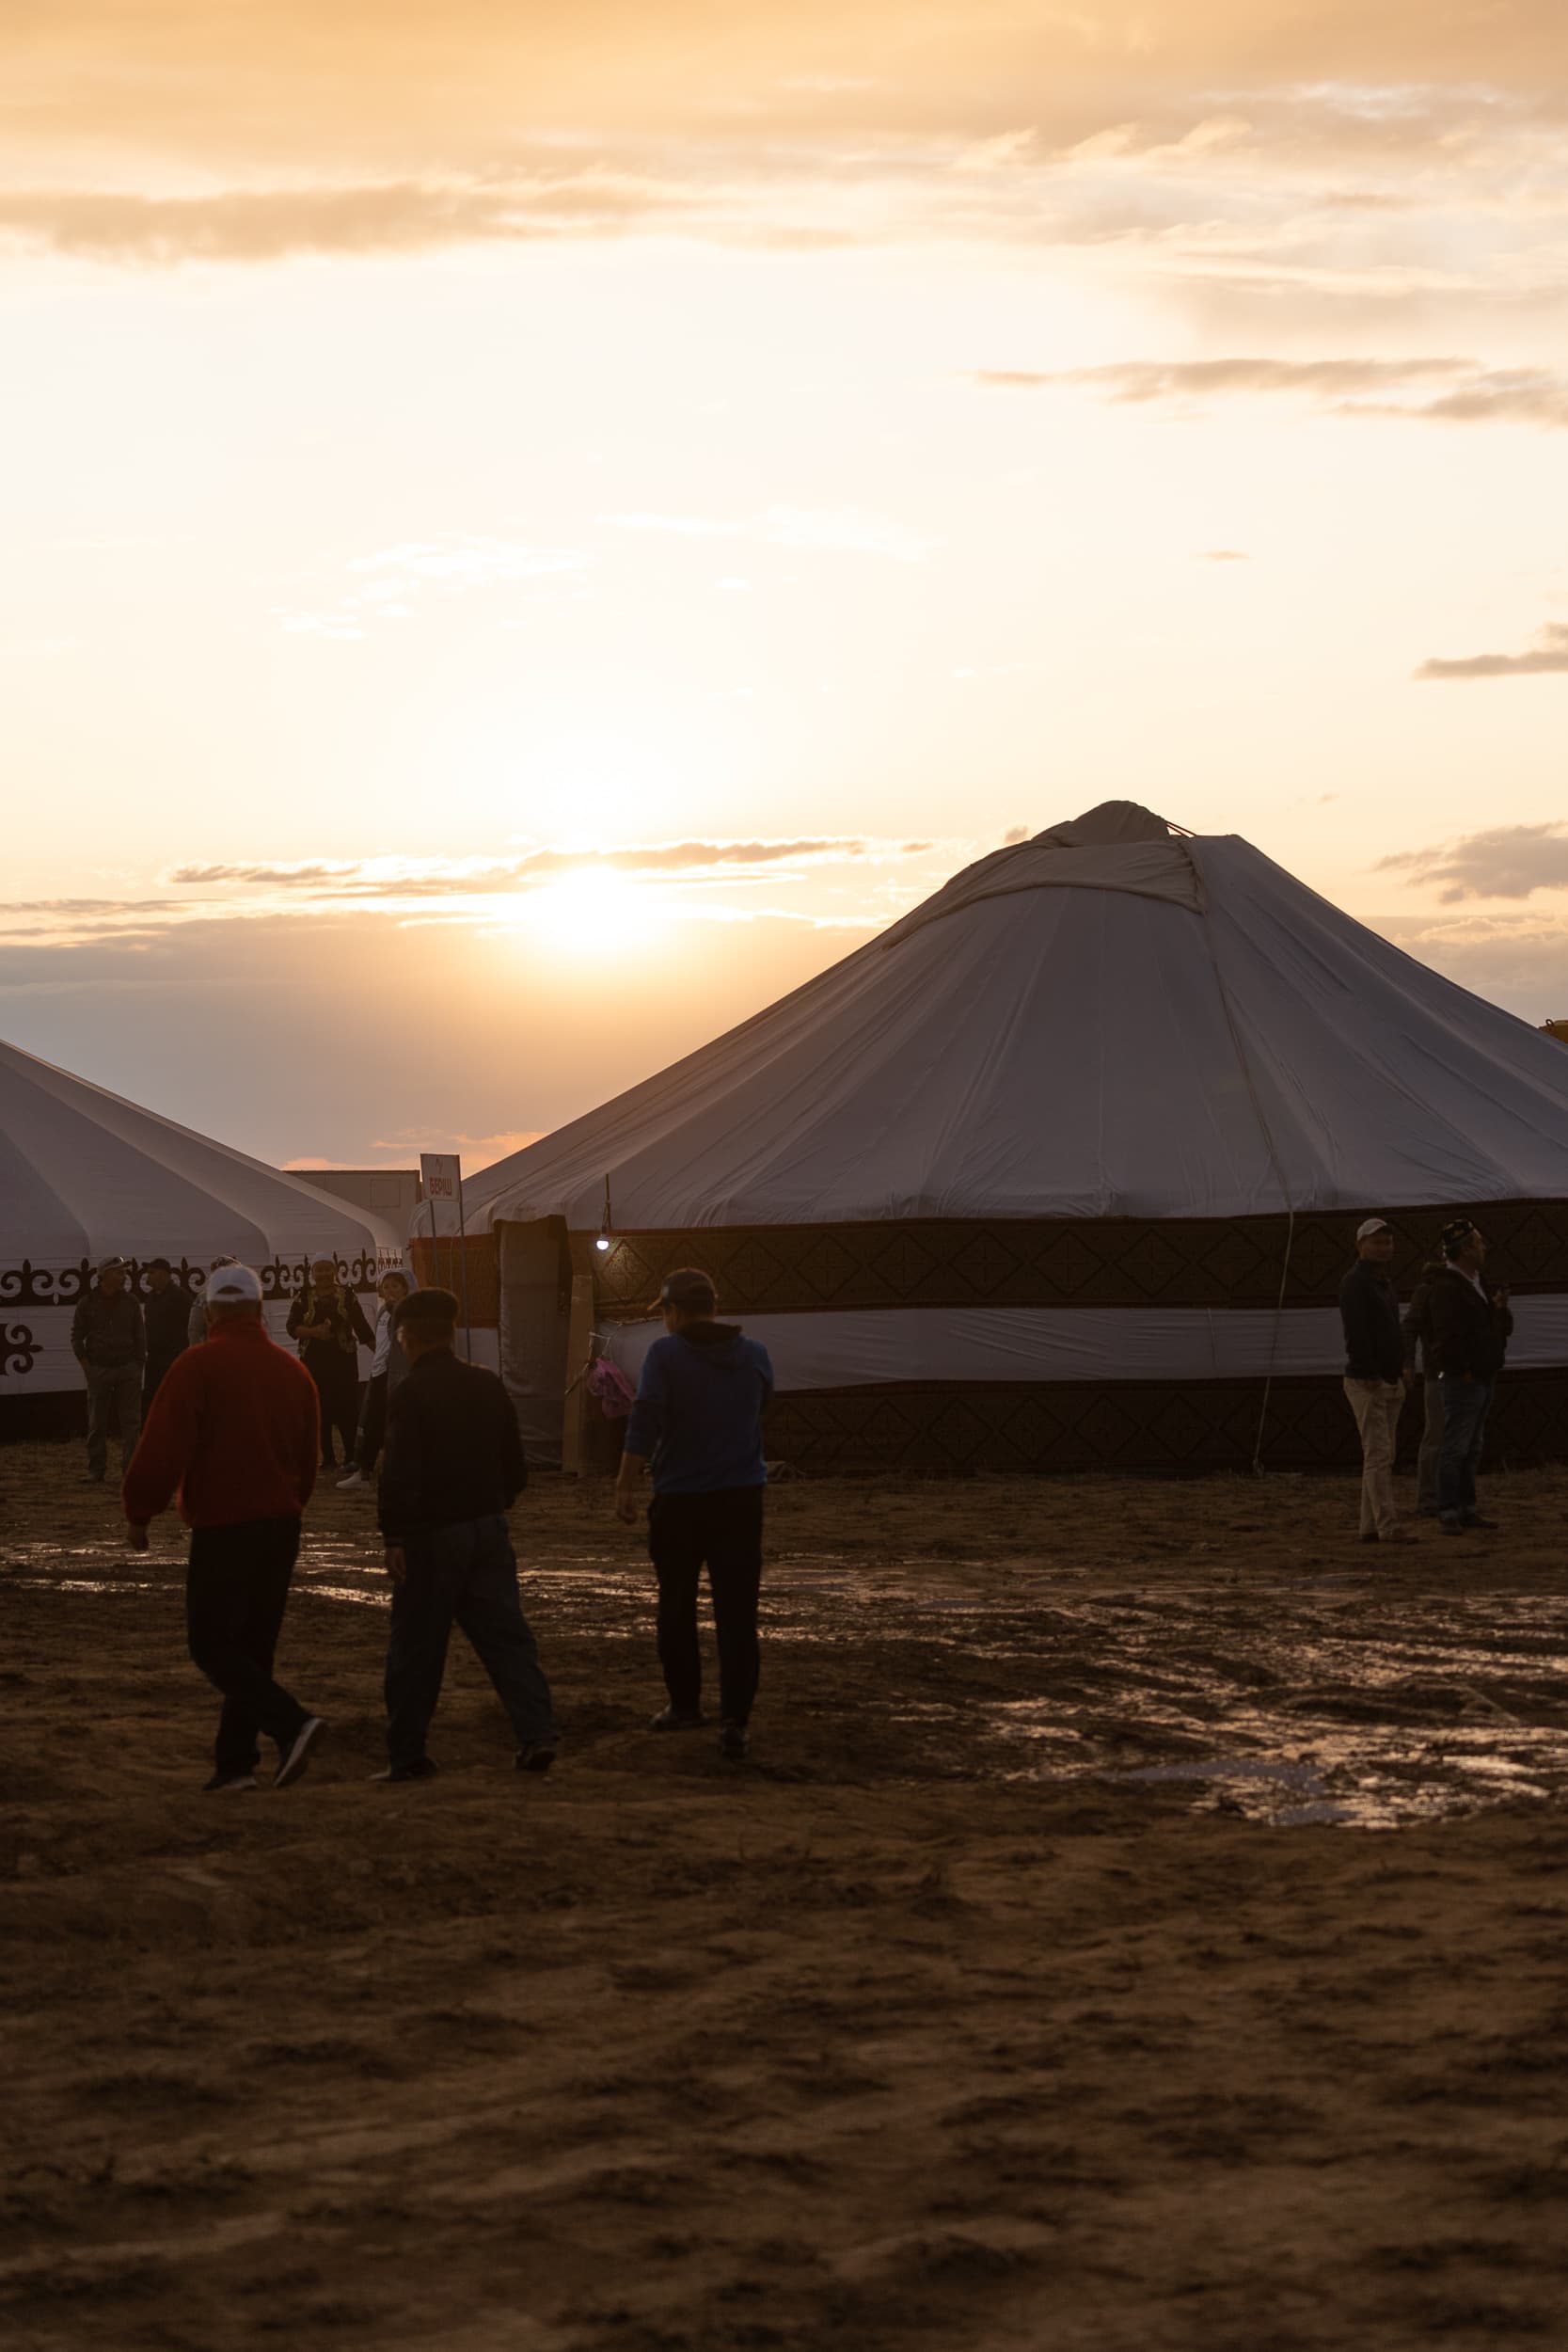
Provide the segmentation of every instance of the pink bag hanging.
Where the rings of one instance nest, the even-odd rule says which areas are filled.
[[[588,1375],[587,1385],[590,1392],[599,1400],[604,1417],[612,1421],[629,1417],[635,1399],[635,1389],[620,1368],[609,1359],[601,1357],[596,1359]]]

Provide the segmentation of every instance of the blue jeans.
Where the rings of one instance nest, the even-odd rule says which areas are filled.
[[[1495,1378],[1465,1379],[1452,1374],[1441,1375],[1443,1426],[1438,1472],[1438,1509],[1440,1519],[1464,1522],[1476,1515],[1476,1471],[1481,1453],[1486,1418],[1496,1385]]]
[[[416,1763],[424,1757],[426,1735],[439,1697],[451,1626],[456,1622],[481,1660],[513,1724],[518,1745],[554,1745],[556,1735],[549,1687],[539,1664],[537,1647],[520,1607],[516,1565],[506,1520],[499,1515],[425,1531],[405,1540],[406,1580],[394,1587],[385,1678],[388,1756],[394,1768]]]

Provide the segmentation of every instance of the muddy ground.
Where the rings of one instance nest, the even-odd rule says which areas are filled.
[[[430,1785],[375,1789],[384,1613],[368,1500],[327,1492],[314,1508],[279,1666],[333,1730],[296,1789],[220,1801],[200,1794],[214,1708],[182,1652],[180,1538],[162,1522],[150,1561],[122,1550],[113,1493],[80,1486],[74,1447],[6,1452],[0,1663],[0,2025],[5,2045],[0,2339],[18,2352],[321,2344],[399,2352],[806,2352],[832,2342],[863,2352],[1254,2352],[1568,2342],[1568,1475],[1492,1480],[1501,1534],[1393,1551],[1357,1546],[1348,1481],[793,1484],[773,1495],[763,1691],[752,1763],[727,1768],[704,1738],[655,1740],[649,1574],[603,1489],[544,1481],[515,1514],[528,1606],[561,1697],[568,1741],[548,1781],[514,1774],[505,1727],[470,1657],[454,1649]]]

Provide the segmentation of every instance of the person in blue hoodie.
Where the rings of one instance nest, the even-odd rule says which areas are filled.
[[[662,1732],[703,1724],[697,1602],[702,1567],[707,1567],[720,1659],[721,1753],[735,1761],[744,1757],[759,1670],[757,1627],[766,1470],[761,1419],[774,1391],[768,1351],[734,1325],[719,1323],[713,1279],[698,1269],[682,1269],[665,1279],[658,1302],[667,1334],[649,1348],[627,1426],[616,1493],[616,1514],[629,1526],[639,1518],[639,1479],[650,1466],[654,1494],[648,1509],[648,1544],[658,1584],[657,1647],[670,1701],[650,1726]]]

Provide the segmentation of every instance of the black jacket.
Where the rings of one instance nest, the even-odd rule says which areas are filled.
[[[387,1542],[395,1544],[431,1529],[503,1514],[527,1484],[527,1466],[515,1408],[500,1380],[488,1371],[464,1363],[445,1349],[420,1357],[389,1401],[378,1502],[379,1523]]]
[[[189,1293],[178,1282],[172,1282],[160,1293],[149,1292],[143,1306],[149,1367],[166,1370],[188,1344],[188,1327],[193,1301]]]
[[[1338,1299],[1347,1354],[1346,1377],[1357,1379],[1399,1380],[1405,1365],[1397,1290],[1391,1279],[1370,1262],[1358,1258],[1341,1281]]]
[[[1429,1371],[1438,1375],[1493,1378],[1502,1367],[1514,1319],[1507,1306],[1478,1291],[1467,1276],[1451,1266],[1445,1266],[1431,1277],[1429,1309],[1430,1339],[1425,1355]]]
[[[145,1363],[146,1333],[141,1306],[128,1289],[122,1289],[112,1298],[94,1286],[78,1303],[73,1319],[71,1343],[73,1353],[91,1369],[117,1369]]]

